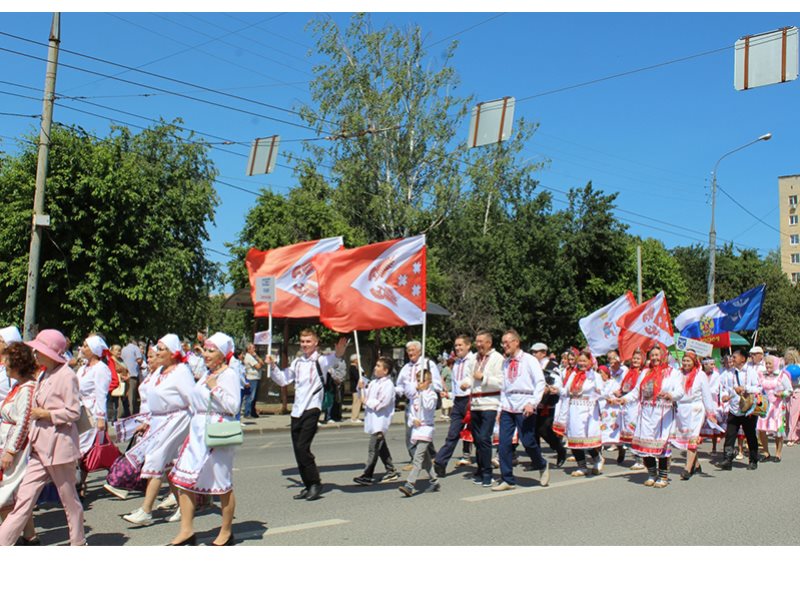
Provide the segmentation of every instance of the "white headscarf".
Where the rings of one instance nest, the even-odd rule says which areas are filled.
[[[15,342],[23,342],[19,330],[14,326],[9,326],[4,328],[0,329],[0,337],[8,344]]]
[[[171,353],[174,358],[181,361],[185,360],[185,355],[183,351],[181,342],[178,336],[170,333],[162,337],[158,342],[163,344]]]
[[[104,341],[101,337],[94,335],[96,336],[91,336],[86,339],[85,343],[94,355],[99,358],[103,358],[104,352],[108,350],[108,347]]]
[[[205,340],[206,345],[212,346],[221,352],[225,359],[226,363],[230,361],[234,351],[234,343],[231,337],[221,332],[217,332]]]

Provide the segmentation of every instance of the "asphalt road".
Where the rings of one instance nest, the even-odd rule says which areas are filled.
[[[647,475],[617,466],[609,452],[604,475],[577,479],[568,477],[574,463],[567,463],[565,471],[553,469],[549,488],[538,486],[538,472],[524,472],[527,456],[517,468],[518,489],[500,494],[471,484],[466,467],[448,473],[439,492],[426,491],[425,476],[418,483],[419,494],[407,499],[398,492],[398,482],[362,487],[351,482],[362,471],[369,437],[357,428],[321,428],[313,446],[324,481],[324,498],[314,502],[292,500],[300,487],[288,432],[248,434],[235,462],[236,517],[233,528],[241,545],[738,545],[794,545],[799,543],[797,509],[800,496],[800,447],[785,449],[782,463],[762,463],[754,473],[744,470],[745,462],[740,460],[732,472],[720,472],[708,463],[710,445],[704,445],[701,455],[704,472],[685,483],[678,478],[684,460],[675,455],[670,486],[660,490],[641,486]],[[140,495],[121,501],[102,490],[104,472],[91,475],[85,520],[89,545],[162,545],[170,541],[179,525],[165,522],[169,512],[158,511],[156,523],[147,527],[131,526],[119,517],[140,505]],[[67,542],[66,521],[60,508],[37,509],[35,520],[43,544],[63,544]],[[218,507],[196,517],[195,528],[201,543],[212,541],[220,522]],[[390,447],[399,466],[406,462],[402,426],[389,431]],[[444,433],[444,425],[437,427],[437,447]]]

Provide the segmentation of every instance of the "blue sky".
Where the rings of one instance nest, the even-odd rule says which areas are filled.
[[[453,64],[461,76],[460,93],[485,101],[508,95],[521,99],[580,83],[715,50],[719,52],[519,102],[515,114],[541,124],[524,157],[551,162],[539,175],[542,185],[564,191],[592,180],[596,188],[619,193],[618,214],[634,234],[661,239],[668,246],[708,242],[710,173],[719,156],[769,131],[774,137],[724,159],[718,172],[720,187],[774,228],[778,226],[777,177],[800,172],[800,81],[740,92],[733,90],[733,43],[742,36],[800,24],[799,13],[648,13],[644,14],[536,13],[374,13],[373,24],[420,25],[429,38],[432,65],[440,62],[446,39],[456,36],[460,42]],[[315,13],[63,13],[61,48],[150,71],[291,110],[310,100],[307,83],[318,57],[306,55],[314,43],[305,26]],[[296,115],[186,87],[62,52],[56,91],[63,95],[78,96],[111,109],[65,99],[56,105],[54,119],[79,126],[105,136],[110,121],[66,108],[73,107],[143,126],[148,121],[118,111],[156,118],[182,117],[187,127],[243,144],[223,149],[247,155],[252,138],[278,134],[286,141],[310,136],[310,132],[265,117],[300,123]],[[42,100],[21,98],[9,94],[40,97],[43,84],[45,63],[0,51],[0,112],[40,113]],[[721,192],[717,202],[717,239],[756,248],[763,254],[779,245],[779,234],[740,209]],[[291,168],[278,168],[273,174],[248,178],[244,173],[246,158],[215,149],[210,152],[220,171],[220,181],[256,192],[263,187],[285,192],[295,179]],[[233,242],[256,195],[219,184],[221,204],[207,247],[224,252],[224,242]],[[0,22],[0,31],[46,43],[51,14],[5,13]],[[150,90],[67,68],[68,64],[180,92],[257,113],[249,115],[169,95],[140,96]],[[0,115],[0,151],[15,152],[18,144],[14,138],[36,127],[36,120]],[[0,47],[45,58],[46,48],[0,35]],[[333,18],[344,26],[350,13],[332,13]],[[299,143],[285,141],[280,150],[299,150]]]

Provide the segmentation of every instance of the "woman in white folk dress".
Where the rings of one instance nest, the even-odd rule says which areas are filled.
[[[591,472],[596,475],[602,473],[604,461],[599,451],[602,444],[600,425],[599,401],[603,382],[593,367],[594,360],[590,352],[583,350],[577,357],[575,370],[571,372],[561,392],[562,411],[565,416],[565,435],[567,439],[567,448],[571,449],[577,463],[578,468],[571,473],[571,477],[581,477],[587,474],[586,452],[590,455],[593,461]]]
[[[613,378],[609,365],[600,365],[597,370],[602,383],[599,401],[601,439],[604,447],[617,447],[617,464],[622,464],[625,458],[626,452],[625,448],[621,443],[621,437],[624,415],[624,407],[616,393],[620,388],[620,382]]]
[[[682,358],[680,378],[681,384],[675,390],[672,401],[676,403],[675,423],[671,441],[673,446],[687,452],[686,464],[681,476],[681,480],[688,480],[696,472],[701,472],[697,455],[697,448],[701,440],[701,430],[707,419],[715,424],[717,407],[712,397],[708,377],[701,367],[700,361],[694,352],[687,351]]]
[[[620,386],[615,392],[623,411],[620,438],[620,442],[630,448],[639,414],[639,406],[638,399],[629,402],[623,397],[634,388],[642,372],[645,360],[644,353],[637,348],[631,355],[629,367],[621,381]],[[640,456],[634,454],[634,464],[629,468],[633,470],[645,470],[644,465]]]
[[[712,439],[712,454],[716,454],[718,440],[724,438],[725,428],[725,416],[727,412],[723,407],[720,397],[720,373],[716,368],[716,360],[712,357],[706,357],[701,360],[702,368],[708,379],[710,392],[712,401],[715,407],[713,412],[715,419],[714,421],[708,418],[705,420],[700,433],[702,440],[708,439]]]
[[[86,481],[88,474],[84,464],[84,459],[89,451],[93,446],[98,435],[106,431],[107,422],[106,418],[108,397],[112,378],[111,371],[107,363],[110,356],[109,350],[104,340],[95,334],[86,338],[81,348],[81,353],[86,361],[77,371],[77,375],[79,383],[79,398],[83,408],[88,414],[94,426],[79,435],[79,446],[82,459],[80,463],[81,478],[79,496],[84,499],[86,492]]]
[[[197,545],[193,527],[193,519],[198,496],[219,495],[223,520],[218,534],[211,546],[230,546],[235,544],[232,528],[235,506],[232,479],[233,463],[236,446],[221,446],[210,448],[206,445],[206,430],[209,422],[236,421],[241,401],[241,392],[238,373],[227,365],[234,352],[234,341],[224,333],[218,332],[205,340],[203,354],[208,373],[196,383],[191,395],[192,416],[189,436],[170,475],[171,484],[179,489],[179,499],[181,514],[181,529],[169,545]]]
[[[0,446],[2,454],[0,462],[0,516],[4,520],[13,508],[18,489],[26,470],[30,448],[28,437],[31,424],[31,412],[36,384],[37,365],[31,348],[20,342],[13,342],[0,351],[0,362],[5,367],[7,375],[16,382],[3,400],[0,409],[2,420],[0,427]],[[30,517],[16,545],[40,545],[36,534],[32,517]]]
[[[639,412],[632,442],[632,450],[637,456],[642,456],[649,475],[644,485],[650,487],[663,488],[669,484],[669,459],[671,455],[669,440],[674,422],[675,411],[673,406],[672,395],[680,384],[679,373],[668,364],[668,355],[663,344],[657,344],[649,352],[649,363],[632,390],[623,396],[626,402],[639,401]]]
[[[144,455],[140,478],[149,480],[145,492],[145,496],[142,506],[130,514],[123,516],[124,520],[137,525],[149,525],[153,523],[152,512],[163,479],[169,472],[189,431],[190,415],[190,396],[195,383],[193,374],[186,363],[180,340],[176,334],[168,334],[157,341],[156,352],[160,368],[153,375],[149,385],[144,390],[150,417],[149,430],[140,450]],[[180,519],[179,509],[168,520],[172,522]]]

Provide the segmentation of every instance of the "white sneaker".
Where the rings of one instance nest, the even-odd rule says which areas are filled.
[[[175,498],[174,494],[170,493],[162,499],[163,500],[154,507],[158,510],[165,510],[174,508],[177,506],[177,502]]]
[[[149,525],[153,523],[152,514],[144,512],[142,508],[140,507],[133,512],[127,515],[123,515],[123,519],[131,523],[144,526]]]
[[[181,511],[179,507],[174,513],[167,518],[167,522],[173,523],[175,522],[179,522],[181,519]]]
[[[599,475],[602,474],[605,460],[600,454],[592,469],[592,473],[595,475]]]
[[[463,457],[456,462],[456,466],[468,466],[472,464],[470,457]]]
[[[129,492],[125,490],[112,486],[106,483],[103,487],[109,492],[116,497],[123,500],[127,499]]]
[[[644,470],[646,469],[645,465],[641,462],[638,461],[629,467],[629,470],[635,471],[639,471]]]
[[[539,471],[540,477],[540,485],[543,487],[548,487],[550,480],[550,467],[548,462],[543,469]]]

